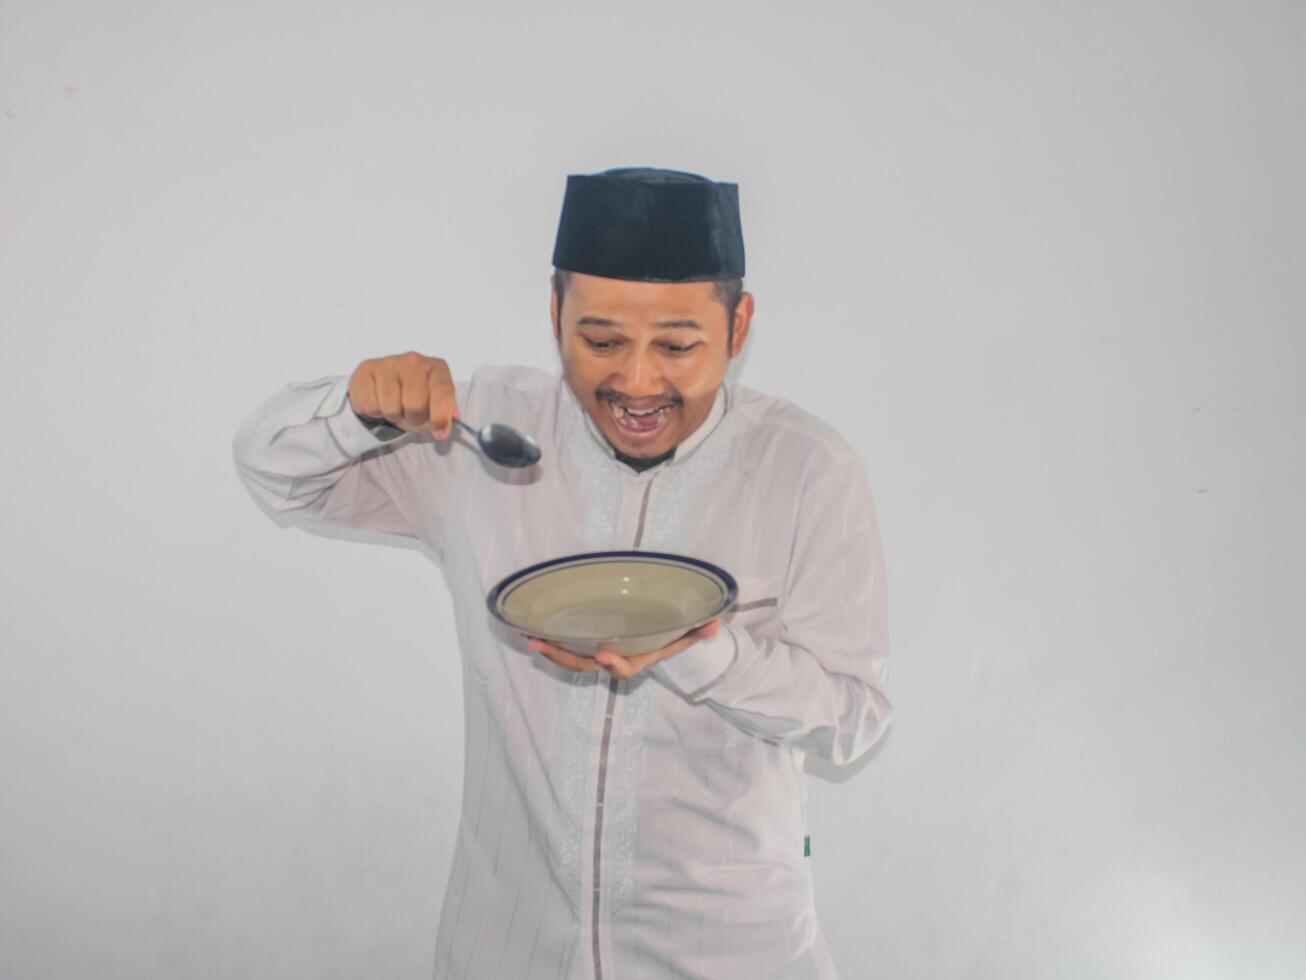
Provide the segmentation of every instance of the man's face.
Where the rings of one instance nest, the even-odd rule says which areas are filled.
[[[669,451],[704,423],[726,374],[729,359],[742,351],[753,311],[753,297],[745,291],[736,310],[733,350],[727,351],[727,309],[714,295],[713,282],[655,283],[619,280],[572,273],[560,314],[555,293],[551,313],[566,382],[608,441],[621,452],[631,457],[654,457]]]

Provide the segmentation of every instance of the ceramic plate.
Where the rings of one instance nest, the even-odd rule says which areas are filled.
[[[593,656],[601,645],[625,655],[651,651],[720,615],[736,601],[738,590],[735,579],[721,568],[699,559],[667,553],[640,551],[605,551],[568,556],[533,565],[510,575],[493,588],[486,599],[490,614],[511,628],[526,635],[540,637],[581,655]]]

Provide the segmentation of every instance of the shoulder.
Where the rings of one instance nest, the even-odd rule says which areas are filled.
[[[861,461],[857,451],[833,425],[791,401],[782,397],[761,392],[737,384],[731,386],[732,408],[740,413],[744,437],[752,453],[760,459],[771,458],[774,463],[799,467],[813,475],[843,471],[850,467],[861,467]]]

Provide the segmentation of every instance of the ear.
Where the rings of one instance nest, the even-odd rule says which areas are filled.
[[[550,303],[550,317],[556,342],[560,342],[559,307],[557,293],[554,287],[552,276],[549,279]]]
[[[739,356],[742,351],[747,338],[755,307],[755,301],[752,293],[746,291],[741,294],[740,300],[735,312],[733,339],[733,345],[730,354],[731,358]]]

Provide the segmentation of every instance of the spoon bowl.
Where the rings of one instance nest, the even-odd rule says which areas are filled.
[[[533,439],[512,427],[499,423],[491,423],[478,430],[459,419],[454,419],[456,423],[476,437],[478,447],[485,456],[494,462],[507,467],[520,468],[536,464],[541,457],[541,451]]]

